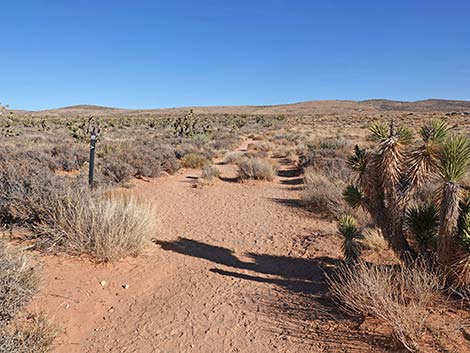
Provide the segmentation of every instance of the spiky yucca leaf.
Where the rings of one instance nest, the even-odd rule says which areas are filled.
[[[355,145],[354,152],[354,154],[348,158],[347,163],[351,169],[359,173],[363,173],[366,169],[367,165],[369,161],[369,154],[366,150],[362,149],[357,145]]]
[[[433,204],[413,206],[408,209],[405,217],[407,225],[411,231],[416,241],[421,248],[426,248],[435,238],[437,234],[438,222],[438,216],[436,208]]]
[[[444,182],[451,182],[458,183],[463,177],[467,171],[468,166],[470,162],[470,142],[468,138],[461,136],[451,136],[450,138],[446,139],[442,146],[442,148],[439,159],[440,163],[439,170],[440,175]]]
[[[401,143],[404,144],[409,144],[413,142],[414,136],[413,131],[407,127],[405,126],[401,126],[397,128],[396,135]]]
[[[420,134],[424,142],[427,143],[431,142],[434,143],[440,143],[444,141],[448,134],[448,130],[449,130],[447,122],[443,119],[432,119],[432,120],[424,124],[420,130]]]
[[[388,128],[387,124],[382,121],[374,121],[370,128],[369,129],[371,133],[373,141],[380,141],[385,139],[389,137],[390,135],[389,126]]]
[[[339,218],[338,223],[338,228],[339,232],[343,235],[344,239],[342,246],[342,249],[344,257],[347,262],[352,262],[356,261],[359,257],[361,253],[361,245],[354,239],[360,235],[357,220],[353,216],[349,215],[344,215]]]
[[[343,198],[348,204],[353,209],[358,207],[361,206],[362,198],[363,197],[361,191],[356,187],[352,185],[348,185],[344,191],[343,192]]]
[[[352,239],[359,235],[359,232],[357,220],[352,216],[350,215],[343,215],[339,217],[338,222],[338,231],[347,239]]]

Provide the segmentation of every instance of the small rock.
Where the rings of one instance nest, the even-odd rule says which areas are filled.
[[[129,289],[129,284],[124,284],[121,286],[125,289]]]
[[[66,308],[64,309],[69,309],[70,308],[70,304],[68,303],[66,303],[64,307]]]
[[[100,283],[101,286],[103,287],[107,285],[107,282],[104,280],[103,279]]]
[[[111,313],[114,312],[114,307],[112,307],[107,311]]]

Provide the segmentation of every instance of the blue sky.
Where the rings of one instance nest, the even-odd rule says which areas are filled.
[[[0,35],[2,47],[0,58],[0,101],[14,108],[36,110],[76,104],[92,104],[130,108],[149,108],[196,105],[272,104],[323,99],[354,99],[383,98],[409,100],[429,98],[470,99],[470,1],[417,1],[411,0],[375,1],[240,0],[236,1],[208,0],[180,1],[107,1],[101,0],[39,1],[1,1]]]

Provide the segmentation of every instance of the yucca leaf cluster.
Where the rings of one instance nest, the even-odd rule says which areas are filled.
[[[466,201],[466,193],[461,184],[470,164],[470,141],[467,137],[451,134],[446,121],[442,119],[434,119],[423,124],[416,139],[414,132],[405,126],[396,126],[393,121],[388,124],[383,122],[375,122],[370,129],[375,146],[367,150],[356,146],[348,161],[348,165],[354,172],[353,182],[344,189],[343,198],[353,208],[361,207],[370,213],[372,219],[379,228],[395,253],[404,261],[414,257],[420,252],[436,251],[440,262],[445,267],[450,267],[456,254],[464,251],[470,259],[470,201]],[[426,182],[435,185],[435,198],[426,204],[416,204],[413,200],[414,195]],[[349,241],[353,225],[348,218],[339,218],[339,231]]]

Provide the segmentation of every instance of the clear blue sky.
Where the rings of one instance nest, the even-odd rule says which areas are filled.
[[[301,0],[245,0],[141,1],[99,0],[39,1],[5,0],[0,3],[0,35],[2,47],[0,57],[0,101],[18,109],[42,109],[77,104],[93,104],[131,108],[142,108],[201,105],[271,104],[322,99],[351,99],[384,98],[406,100],[429,98],[470,99],[470,1],[362,0]]]

